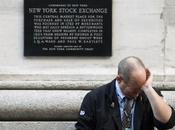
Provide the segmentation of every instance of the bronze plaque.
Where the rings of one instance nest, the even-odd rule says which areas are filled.
[[[112,52],[112,0],[24,0],[24,55],[27,56],[111,56]]]

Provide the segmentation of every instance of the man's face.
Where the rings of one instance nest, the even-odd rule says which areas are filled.
[[[132,73],[130,77],[128,82],[126,83],[123,79],[123,82],[121,84],[121,89],[124,95],[129,98],[136,98],[138,95],[140,91],[146,80],[146,74],[145,70],[146,69],[142,70],[143,69],[136,71]]]

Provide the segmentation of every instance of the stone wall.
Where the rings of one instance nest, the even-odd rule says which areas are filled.
[[[154,86],[164,90],[163,93],[170,104],[175,107],[174,100],[175,102],[175,68],[175,50],[174,40],[175,28],[175,19],[174,15],[175,3],[173,0],[166,0],[162,1],[158,0],[113,0],[113,33],[112,37],[113,45],[113,52],[112,57],[23,57],[24,38],[23,40],[24,25],[23,8],[24,0],[0,0],[0,73],[0,130],[49,130],[47,129],[54,130],[74,130],[73,126],[77,117],[79,107],[84,96],[88,91],[108,82],[115,78],[117,71],[117,63],[123,58],[130,55],[134,55],[140,57],[145,63],[148,68],[150,68],[154,75]]]

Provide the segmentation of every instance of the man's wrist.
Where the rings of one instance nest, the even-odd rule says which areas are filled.
[[[152,85],[144,85],[142,88],[143,91],[146,92],[151,90],[152,89]]]

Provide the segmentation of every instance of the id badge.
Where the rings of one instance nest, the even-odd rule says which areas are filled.
[[[133,130],[130,128],[126,128],[123,130]]]

